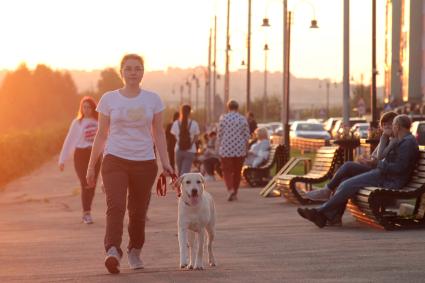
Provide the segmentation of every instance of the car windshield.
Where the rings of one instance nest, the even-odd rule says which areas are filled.
[[[324,131],[323,125],[322,124],[310,123],[300,123],[302,124],[298,124],[296,130],[301,131]]]
[[[361,125],[360,127],[359,125],[359,130],[365,131],[368,130],[369,126],[370,125]]]

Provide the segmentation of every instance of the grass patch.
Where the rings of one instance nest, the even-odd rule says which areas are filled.
[[[67,132],[68,126],[54,124],[48,127],[39,128],[26,131],[9,133],[0,136],[0,154],[1,158],[0,165],[0,189],[8,182],[25,175],[29,173],[38,167],[60,151],[62,145]]]

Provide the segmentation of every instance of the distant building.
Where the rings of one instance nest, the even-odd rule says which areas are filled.
[[[387,0],[386,7],[385,55],[385,89],[384,94],[385,102],[399,104],[403,102],[422,103],[425,92],[425,0]]]

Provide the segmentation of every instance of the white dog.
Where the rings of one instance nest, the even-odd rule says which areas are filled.
[[[212,243],[214,239],[215,231],[215,221],[216,219],[214,202],[212,196],[204,189],[205,183],[203,176],[199,173],[188,173],[179,177],[175,184],[181,191],[181,195],[178,202],[178,236],[180,252],[180,268],[184,268],[200,270],[204,268],[203,261],[203,250],[204,246],[205,232],[209,235],[207,245],[210,266],[215,266],[216,264],[212,249]],[[197,248],[195,248],[195,233],[197,233],[198,243]],[[189,251],[190,253],[190,262],[189,259]]]

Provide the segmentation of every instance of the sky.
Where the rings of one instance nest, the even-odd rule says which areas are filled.
[[[217,45],[217,68],[222,73],[225,65],[226,11],[227,0],[42,0],[0,0],[0,69],[14,69],[24,61],[30,67],[42,63],[56,69],[67,69],[90,70],[117,66],[124,53],[137,53],[144,56],[147,70],[165,70],[170,67],[191,68],[201,65],[206,66],[208,58],[208,39],[214,16],[218,18]],[[291,73],[298,77],[329,79],[335,81],[342,81],[343,39],[343,0],[288,0],[288,7],[294,14],[291,37]],[[269,46],[268,67],[271,72],[282,70],[282,0],[252,0],[252,70],[264,70],[265,60],[263,47],[266,42]],[[371,0],[350,0],[350,74],[354,81],[359,81],[363,73],[366,84],[370,81],[371,67]],[[232,47],[230,69],[235,70],[243,68],[239,62],[246,59],[247,6],[248,0],[231,0],[230,35]],[[382,84],[384,65],[385,0],[377,0],[377,59],[379,75],[377,83]],[[263,17],[269,17],[271,26],[267,29],[261,28]],[[314,17],[318,20],[319,29],[309,29],[310,21]]]

